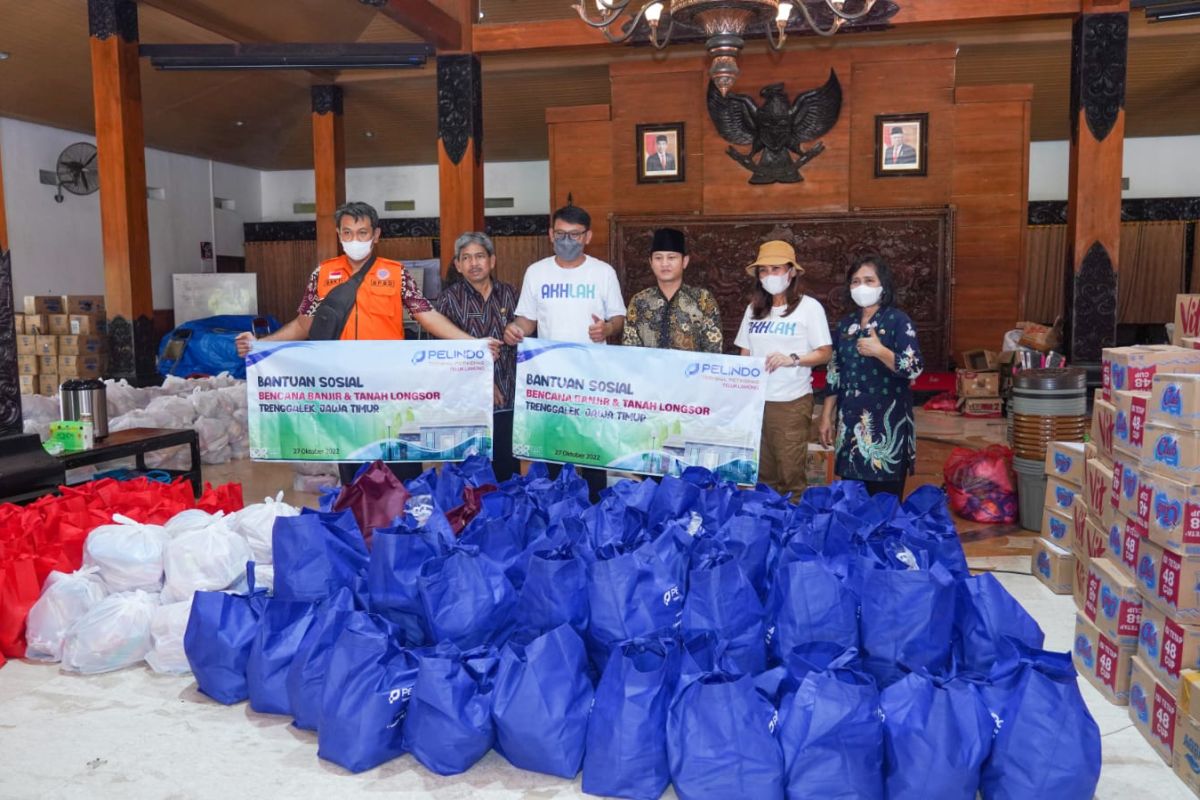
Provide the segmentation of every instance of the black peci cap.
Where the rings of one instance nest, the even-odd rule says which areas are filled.
[[[687,255],[684,233],[678,230],[670,228],[659,228],[654,233],[651,252],[674,252]]]

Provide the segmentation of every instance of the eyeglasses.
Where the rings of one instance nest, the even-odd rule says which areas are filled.
[[[366,229],[353,232],[348,237],[345,231],[339,231],[339,239],[344,242],[348,242],[354,240],[361,242],[367,242],[373,240],[375,229]]]
[[[569,239],[576,242],[582,241],[587,234],[587,230],[575,232],[569,231],[554,230],[552,234],[555,241],[561,242]]]

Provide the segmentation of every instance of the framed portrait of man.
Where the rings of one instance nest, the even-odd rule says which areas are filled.
[[[636,138],[638,158],[637,171],[637,183],[648,183],[683,182],[685,177],[684,122],[674,123],[646,124],[636,125]]]
[[[875,177],[921,177],[927,174],[928,113],[896,115],[876,115],[875,120]]]

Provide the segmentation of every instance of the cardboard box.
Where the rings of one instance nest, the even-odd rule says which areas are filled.
[[[17,372],[19,376],[36,375],[40,373],[39,362],[41,357],[34,355],[17,355]]]
[[[1031,557],[1031,573],[1056,594],[1071,594],[1074,577],[1074,565],[1075,557],[1071,552],[1040,538],[1035,540]]]
[[[818,444],[809,443],[806,467],[807,486],[822,486],[829,485],[834,480],[834,469],[835,453],[832,447],[828,448]]]
[[[1180,692],[1177,696],[1181,707],[1181,711],[1194,719],[1200,718],[1200,671],[1189,669],[1181,670]]]
[[[1111,504],[1121,513],[1127,516],[1140,518],[1138,511],[1138,497],[1141,478],[1140,462],[1125,456],[1114,461],[1114,471],[1110,497]]]
[[[38,360],[38,374],[48,374],[57,373],[58,369],[58,357],[50,355],[40,355],[36,357]]]
[[[1162,346],[1145,346],[1106,348],[1102,351],[1102,383],[1104,391],[1104,399],[1111,401],[1116,391],[1126,390],[1147,392],[1152,389],[1153,376],[1158,372],[1200,372],[1200,351],[1166,345]]]
[[[1106,507],[1111,507],[1110,497],[1111,489],[1114,478],[1114,469],[1112,465],[1106,463],[1100,458],[1089,458],[1085,465],[1084,481],[1082,493],[1089,513],[1101,518]]]
[[[1200,486],[1188,484],[1163,476],[1152,475],[1153,486],[1148,527],[1148,537],[1160,546],[1174,550],[1186,556],[1200,556]]]
[[[1188,373],[1164,373],[1160,372],[1155,375],[1148,404],[1148,420],[1161,422],[1176,428],[1191,430],[1200,430],[1200,374]]]
[[[1135,655],[1132,662],[1129,695],[1129,710],[1131,719],[1140,732],[1168,764],[1172,763],[1178,702],[1173,693],[1156,680],[1139,655]]]
[[[958,409],[963,416],[974,418],[1000,418],[1003,413],[1003,400],[998,397],[969,397],[958,400]]]
[[[961,398],[978,397],[995,398],[999,396],[999,371],[977,371],[966,369],[957,369],[956,376],[957,397]]]
[[[58,314],[64,313],[62,296],[52,295],[36,295],[34,296],[25,296],[23,300],[24,313],[27,315]]]
[[[65,335],[59,337],[59,355],[99,355],[104,351],[102,337],[89,335]]]
[[[1151,396],[1149,392],[1121,391],[1113,392],[1113,404],[1115,408],[1113,439],[1114,451],[1126,453],[1136,459],[1140,457],[1144,434],[1144,427],[1147,420],[1147,411]]]
[[[1157,584],[1158,556],[1153,550],[1157,547],[1145,537],[1144,530],[1136,521],[1120,515],[1117,523],[1110,527],[1108,549],[1114,556],[1114,560],[1123,571],[1126,577],[1140,587],[1145,596],[1153,593]]]
[[[1172,345],[1182,345],[1185,338],[1200,336],[1200,295],[1190,294],[1177,294],[1175,300],[1175,312],[1172,339]]]
[[[101,315],[81,315],[71,314],[69,318],[69,332],[73,335],[89,335],[106,336],[108,327],[106,318]]]
[[[1086,460],[1084,444],[1079,442],[1052,442],[1047,449],[1047,455],[1045,465],[1045,474],[1079,487],[1083,487]]]
[[[105,295],[66,295],[61,298],[64,309],[63,313],[71,315],[96,314],[105,314]]]
[[[38,376],[38,394],[53,397],[58,395],[58,391],[61,381],[59,376],[55,373],[44,373]]]
[[[1200,627],[1184,625],[1147,602],[1143,607],[1138,644],[1138,649],[1157,678],[1174,691],[1180,690],[1182,670],[1200,670]]]
[[[1082,675],[1111,702],[1117,705],[1128,705],[1129,697],[1132,660],[1136,652],[1136,646],[1122,645],[1112,641],[1080,614],[1076,614],[1076,622],[1072,658],[1077,671]]]
[[[1064,482],[1052,477],[1048,477],[1046,483],[1044,507],[1065,515],[1070,514],[1076,496],[1082,493],[1080,487]]]
[[[65,314],[47,314],[47,320],[49,333],[55,335],[64,335],[69,333],[69,317]]]
[[[1200,796],[1200,723],[1185,712],[1181,703],[1177,714],[1175,738],[1176,745],[1173,756],[1173,769],[1175,773],[1193,794]]]
[[[36,338],[36,354],[44,356],[58,356],[58,337],[53,335],[38,335]]]
[[[101,372],[99,357],[95,355],[63,355],[57,357],[58,365],[58,373],[64,378],[95,378],[100,376]]]
[[[1200,431],[1188,431],[1167,426],[1160,422],[1147,422],[1142,458],[1143,466],[1159,474],[1188,483],[1200,483]]]
[[[1136,584],[1106,559],[1095,559],[1090,563],[1084,610],[1085,617],[1110,639],[1121,644],[1136,647],[1139,636],[1143,601]]]
[[[1113,446],[1115,419],[1115,407],[1104,399],[1097,399],[1094,403],[1090,438],[1096,443],[1100,456],[1111,462],[1114,455]]]
[[[1184,337],[1180,346],[1191,349],[1200,349],[1200,337]]]
[[[1060,332],[1057,327],[1052,327],[1030,322],[1019,322],[1018,327],[1023,331],[1019,341],[1020,346],[1043,352],[1047,352],[1057,349],[1060,343]]]
[[[16,351],[18,356],[27,355],[37,355],[36,344],[36,336],[21,334],[16,335]]]
[[[1073,570],[1073,577],[1072,592],[1077,611],[1081,613],[1086,604],[1087,583],[1090,570],[1090,560],[1077,550],[1072,550],[1075,557],[1075,562]]]
[[[30,335],[48,334],[48,327],[46,315],[42,314],[27,314],[23,316],[24,322],[24,333]]]
[[[1088,516],[1086,520],[1083,537],[1076,540],[1076,546],[1078,550],[1086,554],[1089,559],[1097,559],[1109,557],[1110,539],[1109,529],[1101,526],[1093,517]]]
[[[980,349],[964,351],[962,354],[963,363],[966,369],[976,371],[985,371],[998,369],[1000,362],[1000,354],[994,351]]]
[[[1050,508],[1045,508],[1043,514],[1041,533],[1042,538],[1055,544],[1064,549],[1072,549],[1074,525],[1072,517]]]

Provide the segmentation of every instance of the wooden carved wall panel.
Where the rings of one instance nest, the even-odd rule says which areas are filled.
[[[950,360],[953,210],[945,208],[864,212],[824,216],[615,217],[612,222],[612,248],[614,262],[626,299],[655,282],[647,261],[654,229],[673,226],[686,234],[691,260],[684,281],[711,289],[719,302],[727,352],[736,352],[733,343],[753,284],[744,267],[756,258],[758,244],[773,238],[791,241],[804,268],[808,292],[822,302],[832,327],[850,310],[842,295],[846,271],[855,258],[872,251],[881,254],[892,266],[896,275],[898,306],[912,317],[929,369],[944,369]]]

